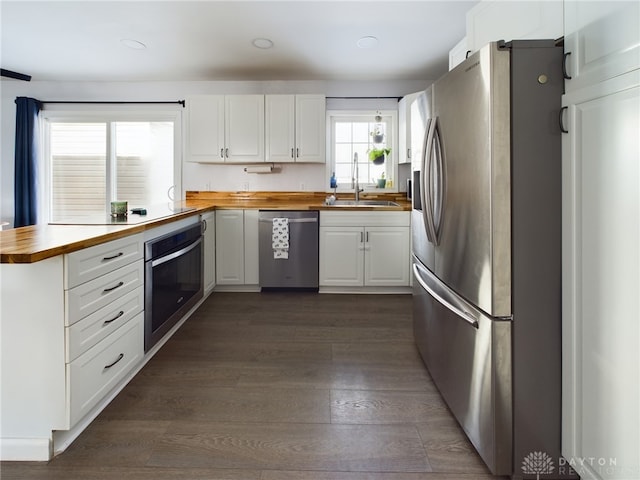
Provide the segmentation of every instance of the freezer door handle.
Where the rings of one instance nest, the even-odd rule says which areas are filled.
[[[425,290],[435,299],[441,304],[459,317],[463,319],[475,328],[480,327],[477,319],[472,313],[467,311],[462,304],[452,293],[437,285],[429,285],[430,282],[425,268],[414,262],[413,267],[414,275],[421,287]]]

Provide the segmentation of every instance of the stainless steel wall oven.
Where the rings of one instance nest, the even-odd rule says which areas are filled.
[[[202,225],[199,223],[146,242],[145,251],[145,352],[158,342],[203,296]]]

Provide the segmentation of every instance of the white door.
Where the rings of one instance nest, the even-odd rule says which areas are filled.
[[[225,99],[225,162],[231,163],[264,162],[264,95],[227,95]]]
[[[266,138],[266,161],[283,163],[295,161],[295,95],[265,95],[265,112],[266,122],[265,126]]]
[[[360,227],[319,227],[319,256],[320,260],[319,273],[319,286],[364,286],[364,229]]]
[[[410,231],[409,227],[367,227],[365,231],[365,256],[364,285],[369,286],[409,286],[409,260],[410,256],[409,249],[409,243]]]
[[[564,1],[564,48],[566,56],[566,74],[571,77],[565,83],[567,93],[582,87],[606,80],[640,67],[640,2],[636,1]]]
[[[215,230],[215,212],[208,212],[202,215],[202,220],[204,223],[204,240],[203,244],[204,270],[204,289],[205,293],[209,292],[215,287],[216,273]]]
[[[259,284],[259,210],[244,210],[244,283],[248,285],[255,285]]]
[[[210,163],[224,162],[224,130],[225,114],[224,95],[202,95],[189,98],[187,104],[187,151],[186,160],[191,162]]]
[[[295,133],[296,137],[295,153],[297,162],[315,163],[325,163],[326,131],[326,101],[324,95],[296,95]]]
[[[222,285],[236,285],[245,283],[244,272],[244,219],[243,210],[217,210],[215,219],[216,227],[216,276],[217,284]]]
[[[564,96],[563,105],[569,108],[564,122],[569,133],[563,135],[563,406],[562,453],[568,459],[596,459],[595,463],[577,464],[581,478],[623,479],[632,478],[640,471],[640,249],[640,105],[640,69],[596,85],[578,90]]]

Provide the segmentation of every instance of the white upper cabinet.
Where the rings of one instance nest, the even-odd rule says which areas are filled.
[[[398,163],[400,164],[411,163],[412,154],[411,149],[411,104],[419,94],[419,93],[408,94],[399,101],[398,106],[398,127],[399,135],[398,144],[399,148]]]
[[[189,98],[187,108],[187,120],[186,159],[191,162],[208,163],[241,163],[264,162],[264,95],[202,95]]]
[[[197,96],[188,98],[186,116],[187,116],[186,141],[187,153],[186,157],[188,161],[205,163],[224,162],[224,95],[208,95],[206,96]]]
[[[566,92],[570,92],[587,85],[591,85],[636,69],[640,67],[640,3],[636,1],[592,1],[588,2],[568,1],[564,3],[565,45],[565,68],[568,78],[565,83]]]
[[[474,52],[489,42],[501,40],[509,41],[523,39],[557,39],[563,36],[563,1],[546,1],[540,0],[536,1],[509,2],[501,1],[482,1],[467,12],[466,25],[467,37],[467,49]]]
[[[265,158],[264,151],[264,95],[226,95],[225,100],[225,162],[263,162]]]
[[[271,162],[325,163],[326,126],[326,101],[324,95],[266,95],[266,161]]]
[[[467,52],[469,51],[467,43],[467,38],[465,37],[449,51],[449,70],[451,70],[467,58]]]

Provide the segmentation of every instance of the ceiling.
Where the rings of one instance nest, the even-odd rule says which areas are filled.
[[[57,1],[1,0],[0,5],[1,41],[1,68],[33,76],[31,80],[77,81],[314,80],[373,81],[436,79],[448,69],[448,52],[465,34],[466,13],[477,1],[435,0],[413,1],[226,1]],[[369,48],[359,48],[356,41],[365,36],[376,36],[378,44]],[[271,49],[258,49],[251,44],[255,38],[268,38],[274,43]],[[121,42],[126,39],[141,42],[146,48],[132,49]]]

